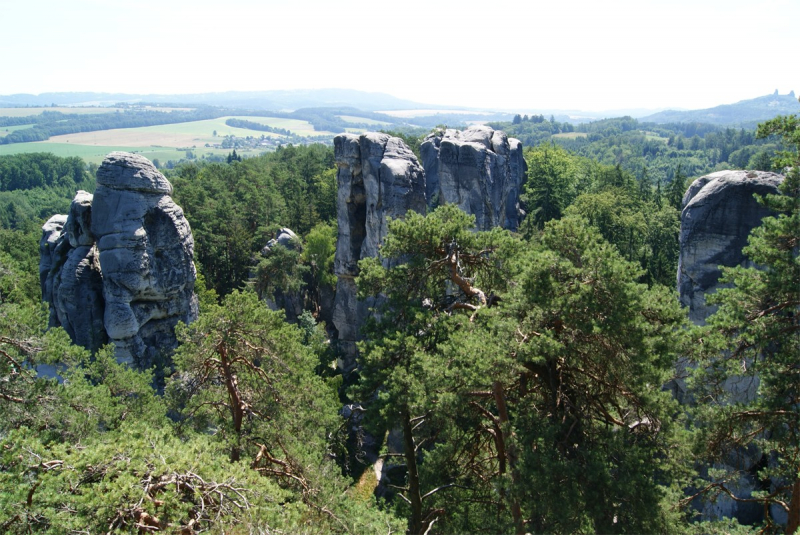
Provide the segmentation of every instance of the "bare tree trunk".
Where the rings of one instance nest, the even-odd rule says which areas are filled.
[[[422,533],[422,502],[420,490],[420,483],[415,446],[411,421],[411,417],[407,410],[402,413],[402,420],[404,444],[404,454],[407,467],[408,486],[407,497],[410,503],[412,512],[409,533],[413,535],[417,535]]]

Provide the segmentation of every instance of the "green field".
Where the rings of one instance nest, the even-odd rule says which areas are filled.
[[[0,127],[0,137],[3,137],[17,130],[29,128],[33,126],[33,124],[25,124],[27,125],[22,125],[10,126]]]
[[[569,139],[574,139],[587,137],[588,135],[587,133],[575,132],[569,132],[565,133],[554,134],[552,137],[562,138]]]
[[[56,107],[27,107],[5,108],[0,107],[0,117],[22,117],[38,115],[45,111],[56,112],[67,114],[99,114],[110,113],[118,111],[124,111],[125,108],[109,107],[76,107],[58,106]],[[140,110],[151,110],[167,112],[174,111],[187,111],[195,108],[160,107],[146,106],[134,108]]]
[[[240,119],[276,128],[286,129],[297,135],[305,136],[335,135],[331,132],[314,130],[313,125],[307,121],[294,119],[269,117],[243,117],[239,116],[234,118]]]
[[[354,116],[342,115],[335,116],[349,123],[358,124],[365,124],[373,126],[388,126],[392,123],[372,119]]]
[[[6,145],[0,145],[0,156],[11,154],[39,152],[49,152],[61,157],[70,157],[77,156],[89,163],[100,164],[107,154],[114,151],[121,151],[138,153],[151,160],[158,159],[163,164],[170,160],[177,161],[186,158],[186,149],[181,148],[91,145],[81,145],[69,143],[58,143],[36,142],[34,143],[22,143]],[[189,149],[199,159],[211,155],[227,156],[232,149],[220,149],[201,147],[195,149]],[[260,150],[236,149],[244,156],[256,156],[266,151]]]
[[[123,109],[119,108],[89,107],[22,107],[20,108],[0,108],[0,117],[24,117],[38,115],[45,111],[53,111],[68,114],[94,114],[111,113]]]
[[[641,131],[646,137],[647,140],[655,140],[665,142],[667,142],[669,138],[663,137],[653,132],[647,131]]]
[[[216,119],[124,129],[117,129],[78,133],[52,137],[44,143],[75,143],[83,145],[133,146],[142,147],[152,146],[179,147],[203,146],[207,143],[211,144],[220,143],[225,136],[230,135],[241,137],[251,136],[281,138],[280,134],[227,126],[224,121],[232,117],[222,117]],[[309,122],[300,120],[262,117],[233,117],[278,128],[284,128],[302,136],[333,135],[332,133],[315,131]]]
[[[272,138],[285,139],[283,135],[266,132],[227,126],[224,122],[231,117],[222,117],[216,119],[134,128],[85,132],[55,136],[46,141],[0,145],[0,155],[36,152],[51,152],[61,157],[78,156],[88,162],[100,163],[108,153],[116,150],[139,153],[150,159],[158,159],[163,163],[185,159],[187,150],[191,150],[198,159],[212,154],[226,156],[232,150],[212,147],[222,143],[226,135],[239,137]],[[236,118],[287,130],[302,136],[334,135],[333,133],[316,131],[310,123],[302,120],[267,117],[236,116]],[[236,149],[244,156],[256,155],[271,149]],[[0,137],[11,132],[28,126],[0,127]],[[27,111],[34,108],[21,108]]]

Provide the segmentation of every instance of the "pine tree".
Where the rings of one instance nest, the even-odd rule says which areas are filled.
[[[687,188],[686,181],[686,176],[683,172],[681,164],[679,164],[667,189],[667,200],[670,206],[681,212],[682,206],[682,200]]]
[[[759,126],[759,138],[778,133],[793,151],[781,154],[775,166],[789,169],[777,195],[769,195],[759,201],[776,213],[775,217],[768,217],[752,232],[744,252],[757,267],[725,268],[720,282],[731,287],[721,289],[706,299],[720,308],[696,332],[694,395],[705,402],[697,408],[697,425],[700,430],[700,445],[711,460],[721,459],[738,448],[756,445],[769,460],[759,467],[757,476],[766,490],[756,493],[750,498],[737,495],[736,489],[727,483],[738,476],[731,472],[700,490],[713,495],[723,493],[735,500],[763,503],[766,511],[782,510],[786,516],[785,534],[793,534],[800,526],[800,255],[800,120],[797,116],[777,117]],[[731,383],[758,385],[745,396],[735,394],[730,387]],[[765,529],[772,532],[779,529],[771,515],[766,515]]]
[[[426,217],[409,212],[404,219],[389,222],[390,232],[381,249],[382,258],[369,258],[359,263],[361,273],[357,281],[360,297],[382,296],[379,319],[364,328],[368,340],[361,345],[359,381],[351,393],[368,407],[367,417],[375,434],[396,428],[403,436],[403,453],[392,457],[402,461],[405,471],[405,484],[395,486],[403,505],[402,510],[409,520],[408,531],[413,534],[423,533],[436,521],[447,523],[450,515],[435,505],[441,497],[457,488],[470,466],[447,464],[448,470],[431,469],[438,464],[427,461],[437,443],[453,446],[462,429],[451,423],[460,416],[452,403],[453,396],[465,386],[452,359],[446,351],[449,343],[458,343],[460,332],[478,313],[493,303],[493,291],[504,286],[506,280],[500,259],[507,256],[516,243],[505,231],[473,232],[474,219],[452,205],[444,205]],[[475,499],[475,493],[468,493],[470,499]],[[506,520],[501,530],[509,528]]]

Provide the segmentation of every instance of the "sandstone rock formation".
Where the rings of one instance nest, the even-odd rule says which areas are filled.
[[[97,173],[97,187],[94,196],[80,191],[72,203],[68,217],[53,216],[43,228],[40,265],[43,299],[51,304],[51,326],[63,325],[75,342],[93,350],[106,341],[115,343],[118,360],[148,368],[159,353],[175,347],[174,327],[180,321],[190,322],[197,316],[197,300],[193,291],[196,274],[193,262],[193,241],[190,229],[181,209],[171,200],[172,186],[145,157],[114,151],[106,157]]]
[[[337,212],[338,216],[338,237],[334,270],[338,279],[332,322],[338,331],[339,344],[345,356],[339,366],[347,372],[355,366],[355,343],[359,338],[359,328],[375,302],[358,302],[354,279],[358,273],[358,260],[377,256],[379,247],[387,233],[387,218],[402,218],[409,209],[422,214],[444,203],[456,204],[464,211],[476,216],[476,229],[484,230],[497,226],[515,230],[519,222],[519,193],[526,170],[520,142],[488,127],[476,126],[463,131],[449,130],[426,138],[421,148],[424,168],[402,140],[385,134],[369,133],[358,136],[350,134],[339,135],[334,139],[338,186]]]
[[[355,365],[355,342],[358,338],[358,330],[368,312],[371,303],[357,302],[354,279],[358,272],[357,264],[360,259],[377,256],[379,245],[387,234],[387,217],[400,218],[409,210],[425,214],[427,207],[425,192],[425,172],[415,156],[401,139],[380,133],[367,133],[360,136],[349,134],[338,135],[334,140],[338,187],[337,211],[338,223],[338,236],[334,269],[338,279],[333,321],[338,331],[340,346],[348,356],[339,365],[347,371]]]
[[[74,342],[91,350],[96,350],[109,340],[103,326],[104,303],[103,298],[103,281],[100,269],[98,251],[87,235],[89,222],[87,218],[93,195],[80,190],[71,204],[69,216],[58,215],[51,217],[43,228],[43,236],[40,242],[40,281],[42,285],[43,299],[51,304],[49,326],[62,326]]]
[[[772,173],[756,171],[721,171],[696,179],[684,195],[681,221],[678,283],[681,305],[688,307],[690,320],[701,326],[716,309],[705,303],[705,297],[719,288],[720,266],[748,265],[749,261],[742,252],[750,233],[770,212],[756,201],[754,195],[776,194],[783,177]],[[757,503],[738,502],[721,495],[714,503],[706,502],[700,505],[702,517],[707,520],[733,516],[743,523],[751,524],[763,520],[763,508]],[[730,456],[726,463],[740,473],[739,479],[729,484],[737,489],[737,496],[748,497],[759,486],[752,471],[763,460],[763,454],[755,445]],[[725,387],[740,398],[750,398],[756,394],[757,381],[733,378],[727,381]],[[687,402],[684,385],[679,381],[671,386],[679,399]]]
[[[304,294],[300,291],[290,291],[285,288],[277,287],[273,290],[273,295],[263,295],[267,305],[272,310],[283,310],[288,321],[292,323],[297,323],[299,316],[303,313],[304,307]],[[263,258],[268,258],[278,245],[292,251],[296,250],[301,253],[301,242],[298,236],[290,229],[285,227],[279,229],[274,238],[269,240],[267,244],[261,249],[260,253]],[[250,277],[258,277],[257,273],[253,273]]]
[[[758,171],[721,171],[695,179],[684,196],[681,218],[680,251],[678,282],[681,304],[688,307],[691,320],[696,324],[704,324],[705,320],[714,310],[705,304],[705,295],[714,291],[721,272],[719,266],[745,265],[747,261],[742,250],[752,229],[760,225],[761,220],[771,213],[756,201],[754,195],[777,194],[779,185],[783,179],[781,175]]]
[[[428,136],[421,145],[420,150],[427,180],[426,197],[430,207],[445,203],[456,204],[465,212],[475,215],[477,230],[486,230],[498,226],[512,230],[516,229],[519,223],[519,194],[526,172],[521,143],[515,139],[509,139],[505,133],[479,124],[462,131],[448,129],[442,133],[435,133]]]
[[[294,251],[299,239],[297,235],[290,229],[285,227],[278,230],[276,237],[268,241],[267,245],[261,250],[261,255],[267,255],[274,246],[280,245]]]

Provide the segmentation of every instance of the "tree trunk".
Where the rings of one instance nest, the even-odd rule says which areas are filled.
[[[795,481],[793,485],[789,508],[787,525],[785,534],[789,535],[794,535],[800,526],[800,476]]]
[[[238,381],[230,365],[227,353],[227,348],[221,345],[217,351],[220,358],[223,378],[229,397],[229,404],[232,418],[234,435],[233,439],[234,443],[231,447],[230,458],[231,462],[237,462],[240,458],[240,439],[244,413],[240,390],[238,390]]]
[[[498,455],[501,461],[501,466],[500,470],[501,474],[505,471],[506,459],[510,468],[512,481],[516,487],[519,483],[519,476],[515,469],[516,456],[516,452],[513,444],[509,442],[508,437],[509,426],[510,426],[507,406],[501,384],[496,380],[493,384],[493,394],[498,411],[501,433],[502,446],[503,452],[501,457],[500,449],[498,446]],[[520,504],[516,498],[511,498],[511,509],[516,535],[525,535]]]
[[[420,490],[420,485],[419,474],[411,421],[411,417],[407,410],[402,413],[402,420],[404,444],[404,454],[407,467],[408,488],[407,497],[410,503],[412,512],[409,528],[409,533],[413,535],[417,535],[422,533],[422,502]]]

